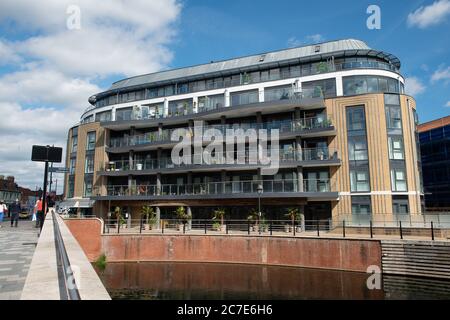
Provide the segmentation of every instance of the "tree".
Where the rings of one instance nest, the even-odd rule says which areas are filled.
[[[154,220],[155,214],[153,207],[152,207],[148,205],[144,205],[141,209],[141,216],[144,220],[145,218],[145,223],[148,224],[152,222]]]
[[[299,209],[297,208],[288,208],[287,211],[288,212],[284,215],[287,217],[292,221],[292,224],[294,227],[296,219],[297,220],[300,220],[301,218],[301,213]]]
[[[223,208],[219,208],[215,210],[214,210],[213,214],[214,212],[213,220],[219,220],[220,218],[221,224],[222,225],[224,225],[224,223],[225,209]]]

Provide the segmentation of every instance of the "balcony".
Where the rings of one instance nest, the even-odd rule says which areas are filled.
[[[279,129],[280,138],[291,138],[297,135],[306,136],[323,136],[334,135],[336,134],[335,129],[330,118],[323,116],[319,116],[317,117],[305,118],[297,120],[288,120],[267,122],[259,124],[255,123],[251,123],[239,125],[230,124],[222,125],[209,125],[203,126],[203,133],[209,129],[219,130],[225,137],[227,129],[241,129],[245,130],[250,129],[264,129],[268,130],[275,129]],[[109,146],[111,148],[123,148],[149,144],[157,145],[158,144],[165,144],[179,142],[177,141],[171,141],[171,135],[175,129],[164,129],[161,134],[156,131],[143,134],[116,138],[111,138]],[[188,131],[188,127],[180,128]]]
[[[169,125],[183,123],[193,119],[200,120],[214,120],[221,116],[251,116],[258,112],[265,114],[279,112],[288,111],[295,107],[300,107],[306,109],[311,109],[324,108],[323,93],[319,87],[312,89],[288,89],[275,93],[271,93],[264,102],[259,102],[259,95],[257,91],[248,96],[243,91],[230,96],[231,106],[225,106],[225,103],[216,99],[202,99],[201,103],[196,107],[192,105],[192,101],[188,103],[176,101],[169,102],[169,108],[167,113],[161,112],[148,112],[145,105],[133,109],[126,117],[122,116],[114,121],[102,122],[102,126],[109,129],[118,130],[128,129],[131,125],[137,128],[142,128],[156,126],[164,119],[164,124]]]
[[[336,199],[338,195],[329,179],[325,179],[315,180],[311,179],[305,180],[300,184],[304,189],[299,191],[299,184],[297,179],[293,180],[259,180],[237,181],[202,183],[196,183],[188,185],[181,184],[141,185],[130,186],[126,185],[109,185],[105,187],[96,187],[94,192],[95,198],[100,200],[104,198],[129,200],[134,199],[187,199],[191,198],[195,199],[212,198],[252,198],[258,196],[257,189],[259,185],[263,185],[263,192],[260,196],[264,198],[277,197],[314,197],[330,199]]]
[[[100,175],[111,176],[125,176],[131,174],[135,175],[149,173],[162,172],[173,173],[174,169],[180,169],[175,171],[180,172],[186,171],[219,170],[230,168],[255,169],[259,167],[265,167],[271,165],[270,148],[265,156],[255,151],[247,150],[243,152],[236,151],[232,153],[225,152],[212,156],[208,153],[194,154],[189,158],[183,159],[183,163],[174,163],[170,157],[162,157],[159,161],[155,159],[135,160],[131,162],[129,160],[109,161],[99,173]],[[318,148],[304,149],[297,151],[294,148],[290,149],[278,149],[279,168],[284,168],[301,166],[306,167],[337,166],[341,164],[337,151],[327,148]],[[230,159],[227,162],[227,154]]]

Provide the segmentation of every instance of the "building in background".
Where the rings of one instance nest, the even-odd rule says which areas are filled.
[[[118,206],[132,218],[138,219],[143,204],[154,206],[158,218],[171,218],[176,207],[184,206],[194,219],[209,219],[217,207],[225,208],[228,218],[245,219],[256,205],[260,185],[263,210],[267,219],[285,219],[286,208],[297,207],[304,213],[307,220],[324,219],[364,219],[421,213],[421,194],[416,126],[417,122],[415,99],[404,94],[404,79],[400,72],[400,61],[394,55],[368,47],[363,41],[348,39],[288,49],[138,76],[116,82],[107,90],[89,98],[90,107],[81,115],[81,123],[69,129],[67,148],[67,167],[71,169],[65,178],[65,201],[84,205],[86,212],[105,217]],[[253,149],[247,145],[244,164],[230,164],[221,162],[181,165],[173,163],[170,152],[175,144],[170,137],[176,128],[186,128],[186,139],[195,137],[194,120],[203,120],[204,126],[200,136],[207,129],[215,129],[222,133],[231,128],[275,128],[280,130],[279,155],[280,170],[275,175],[263,175],[262,166],[248,161]]]
[[[420,147],[422,167],[423,182],[425,195],[425,205],[427,210],[434,211],[450,211],[450,116],[449,116],[421,124],[418,127],[420,142]]]
[[[4,175],[0,175],[0,200],[3,200],[7,205],[11,204],[17,199],[21,200],[21,191],[19,187],[15,182],[15,178],[12,176],[7,176],[6,179]]]

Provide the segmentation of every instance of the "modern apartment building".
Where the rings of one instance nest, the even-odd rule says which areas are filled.
[[[446,211],[450,210],[450,116],[441,118],[418,125],[420,144],[421,160],[422,164],[425,205],[428,210]]]
[[[105,216],[118,205],[133,218],[139,218],[140,210],[144,203],[153,206],[159,218],[171,218],[175,207],[184,206],[194,219],[211,218],[213,209],[223,207],[231,219],[245,219],[260,197],[263,211],[268,219],[283,219],[287,207],[299,207],[307,220],[327,219],[348,215],[366,216],[421,213],[421,195],[416,137],[417,118],[414,98],[404,94],[404,79],[400,73],[400,61],[394,55],[368,47],[363,41],[348,39],[288,49],[137,76],[116,82],[106,91],[94,95],[89,98],[90,107],[82,114],[80,123],[68,130],[67,165],[70,169],[65,179],[65,196],[68,201],[79,201],[99,216]],[[193,146],[187,163],[176,163],[170,155],[177,142],[171,137],[178,128],[186,129],[183,139],[191,140],[212,132],[226,134],[226,129],[279,129],[279,143],[269,142],[270,150],[265,156],[278,154],[279,170],[266,176],[264,161],[251,162],[253,153],[262,154],[264,136],[257,130],[257,145],[245,144],[244,150],[231,152],[231,158],[245,160],[231,163],[224,160],[228,149],[212,151],[203,141],[203,149]],[[195,161],[203,152],[215,156],[212,162]],[[203,128],[198,129],[199,120]]]

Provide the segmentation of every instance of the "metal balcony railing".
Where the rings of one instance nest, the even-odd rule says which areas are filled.
[[[94,193],[98,196],[156,196],[179,195],[209,195],[232,194],[256,194],[259,185],[263,186],[263,193],[276,193],[299,192],[298,180],[294,179],[288,179],[284,180],[255,180],[218,182],[185,184],[137,185],[133,186],[123,185],[109,185],[105,187],[96,187]],[[333,192],[333,188],[329,179],[307,179],[303,181],[303,192]]]
[[[246,150],[242,152],[239,151],[218,153],[212,155],[206,152],[199,154],[194,154],[189,157],[182,158],[180,163],[174,163],[170,157],[162,157],[159,161],[155,159],[136,160],[132,161],[126,160],[110,161],[106,163],[102,171],[118,171],[164,169],[170,168],[191,166],[195,165],[202,166],[227,164],[250,165],[263,165],[273,162],[271,155],[272,151],[269,148],[264,154],[258,151]],[[315,161],[338,160],[338,155],[337,151],[327,148],[316,148],[297,150],[293,149],[278,149],[278,158],[279,162],[299,161]]]

